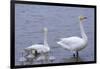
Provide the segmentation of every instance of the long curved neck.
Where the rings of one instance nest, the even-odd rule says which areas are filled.
[[[47,39],[47,31],[44,31],[44,45],[47,46],[48,46]]]
[[[87,35],[85,33],[84,29],[82,25],[82,21],[80,21],[80,25],[81,35],[83,39],[87,41]]]

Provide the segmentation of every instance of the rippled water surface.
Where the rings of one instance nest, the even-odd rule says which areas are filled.
[[[80,31],[79,24],[78,16],[83,15],[87,17],[87,21],[86,19],[82,25],[83,25],[88,38],[88,43],[87,47],[83,50],[79,52],[79,56],[80,56],[78,60],[81,61],[93,61],[94,59],[94,9],[92,8],[83,8],[69,7],[51,6],[36,5],[32,5],[16,4],[15,7],[16,7],[15,10],[15,63],[16,65],[20,65],[20,63],[18,61],[21,56],[22,58],[21,52],[23,49],[27,47],[32,45],[33,44],[43,44],[43,28],[46,27],[48,28],[48,43],[51,49],[51,53],[50,51],[49,56],[54,56],[52,57],[57,58],[53,61],[48,62],[51,63],[61,63],[76,62],[76,59],[72,57],[72,52],[65,50],[59,46],[56,42],[61,38],[73,36],[77,36],[81,37]],[[42,62],[42,61],[40,62],[36,62],[32,64],[41,64]]]

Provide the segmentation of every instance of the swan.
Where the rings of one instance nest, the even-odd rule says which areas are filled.
[[[73,36],[71,37],[65,38],[61,38],[60,41],[57,42],[57,44],[58,44],[65,49],[71,51],[72,52],[74,57],[78,57],[78,52],[85,48],[87,45],[88,39],[86,34],[85,33],[84,29],[82,25],[82,23],[86,18],[87,20],[87,17],[81,16],[79,16],[79,22],[81,34],[82,37]]]
[[[45,58],[47,58],[49,51],[50,53],[50,48],[47,41],[47,35],[48,29],[46,27],[42,30],[44,30],[44,44],[33,44],[33,45],[28,47],[23,50],[28,51],[33,51],[30,53],[36,56],[40,54],[41,55],[45,55]]]

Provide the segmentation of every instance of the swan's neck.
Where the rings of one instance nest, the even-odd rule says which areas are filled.
[[[48,46],[47,39],[47,31],[45,31],[44,34],[44,46]]]
[[[80,25],[81,35],[83,39],[87,41],[87,35],[85,33],[84,29],[82,25],[82,21],[80,21]]]

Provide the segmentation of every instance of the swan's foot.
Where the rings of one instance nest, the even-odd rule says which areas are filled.
[[[78,51],[77,51],[73,53],[73,57],[75,58],[76,62],[78,62],[79,55]]]
[[[74,52],[73,55],[74,59],[76,56]]]
[[[76,58],[80,57],[79,56],[79,54],[77,50],[76,52]]]
[[[76,52],[74,51],[72,51],[74,59],[76,56]]]
[[[80,57],[79,56],[79,55],[78,51],[77,51],[73,53],[73,57],[76,58]]]

